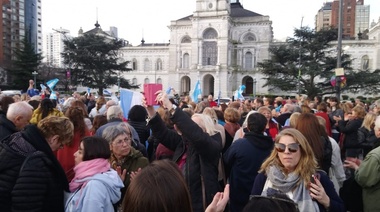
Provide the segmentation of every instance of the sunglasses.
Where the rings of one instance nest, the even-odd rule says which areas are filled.
[[[275,143],[275,147],[278,152],[285,152],[286,148],[288,148],[288,151],[292,153],[294,153],[298,151],[299,147],[299,143],[292,143],[287,145],[280,143]]]

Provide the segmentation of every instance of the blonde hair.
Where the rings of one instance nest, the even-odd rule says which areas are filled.
[[[70,145],[72,141],[74,132],[74,128],[73,124],[68,117],[63,117],[53,116],[49,116],[39,121],[37,126],[44,138],[49,138],[55,135],[59,135],[58,141],[65,145]]]
[[[207,133],[211,136],[219,132],[219,131],[216,130],[215,125],[209,115],[195,113],[192,117],[192,119],[194,118],[198,118],[200,119],[199,126]]]
[[[377,116],[375,113],[371,112],[370,112],[365,115],[367,116],[365,116],[361,127],[363,127],[368,130],[371,131],[374,126]]]
[[[275,138],[275,143],[279,143],[280,139],[284,136],[289,136],[293,138],[295,142],[299,144],[299,150],[301,154],[300,159],[293,172],[297,175],[299,175],[300,179],[304,181],[304,185],[308,185],[310,182],[310,176],[316,172],[317,166],[317,162],[314,155],[313,151],[310,146],[305,137],[301,132],[293,128],[286,128],[281,131]],[[263,162],[259,171],[260,172],[265,172],[272,165],[276,166],[282,170],[286,175],[287,173],[285,169],[278,156],[278,151],[274,148],[272,152],[268,158]]]
[[[289,124],[290,122],[289,126],[293,128],[295,128],[296,125],[298,121],[298,119],[301,114],[300,112],[296,112],[292,113],[292,114],[289,119]]]

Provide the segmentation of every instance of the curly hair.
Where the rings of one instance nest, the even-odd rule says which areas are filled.
[[[79,134],[82,138],[85,134],[86,130],[86,125],[84,119],[85,118],[84,115],[83,108],[76,106],[72,106],[68,108],[69,109],[65,112],[65,116],[68,117],[73,124],[74,126],[74,132],[79,132]]]
[[[67,145],[71,144],[73,138],[74,130],[74,126],[72,122],[66,117],[49,116],[44,119],[42,119],[39,123],[38,121],[37,127],[40,131],[42,134],[44,138],[49,138],[55,135],[59,135],[58,141],[65,145]]]

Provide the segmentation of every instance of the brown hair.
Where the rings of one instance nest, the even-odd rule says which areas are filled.
[[[95,134],[97,130],[98,129],[103,125],[105,125],[108,121],[107,122],[107,117],[104,115],[96,115],[93,120],[93,126],[92,124],[93,128],[92,126],[91,132]]]
[[[80,107],[75,106],[75,107],[72,106],[68,108],[69,109],[65,112],[65,116],[68,117],[73,124],[74,126],[74,132],[79,132],[80,137],[82,137],[85,135],[86,131],[86,125],[84,121],[84,113],[82,108]]]
[[[352,110],[353,111],[355,111],[357,118],[363,119],[365,117],[366,113],[365,109],[363,109],[365,108],[359,105],[355,106]]]
[[[102,106],[106,104],[106,100],[104,96],[100,96],[100,98],[99,96],[96,102],[96,110],[99,111],[100,110]]]
[[[318,119],[314,114],[308,113],[302,113],[299,117],[297,123],[295,127],[295,129],[299,130],[306,138],[307,141],[311,147],[313,151],[318,163],[321,168],[324,154],[324,142],[321,141],[322,137],[322,136],[326,138],[327,137],[325,128],[319,123]]]
[[[240,119],[241,118],[240,115],[239,111],[237,109],[230,107],[226,109],[224,113],[224,117],[225,121],[227,121],[233,123],[237,123]]]
[[[123,200],[122,207],[124,212],[139,212],[143,211],[156,212],[172,212],[176,211],[187,212],[192,212],[192,208],[190,196],[188,189],[182,174],[178,167],[174,162],[167,160],[158,160],[153,162],[146,167],[142,169],[138,175],[134,179],[129,186]]]
[[[72,102],[71,105],[73,107],[81,107],[83,109],[83,113],[84,117],[88,117],[88,115],[87,106],[83,103],[84,102],[80,100],[76,100]]]

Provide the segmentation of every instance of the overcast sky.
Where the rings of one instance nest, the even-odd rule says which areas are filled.
[[[147,43],[155,43],[168,42],[170,38],[168,26],[170,25],[170,21],[179,19],[193,14],[196,7],[196,0],[137,0],[133,1],[129,0],[67,0],[63,1],[59,0],[42,0],[42,26],[44,34],[53,32],[52,28],[57,29],[61,27],[70,30],[71,36],[76,36],[81,26],[84,31],[92,30],[97,19],[103,30],[108,31],[110,26],[114,26],[118,28],[118,34],[120,38],[124,38],[134,45],[138,45],[143,37]],[[325,0],[239,0],[245,9],[264,15],[268,15],[273,23],[272,25],[275,39],[282,39],[293,35],[294,28],[300,28],[302,16],[303,18],[303,26],[314,27],[314,18],[319,9],[322,7]],[[374,18],[377,23],[380,15],[380,0],[365,0],[364,3],[371,6],[371,12],[370,23]]]

